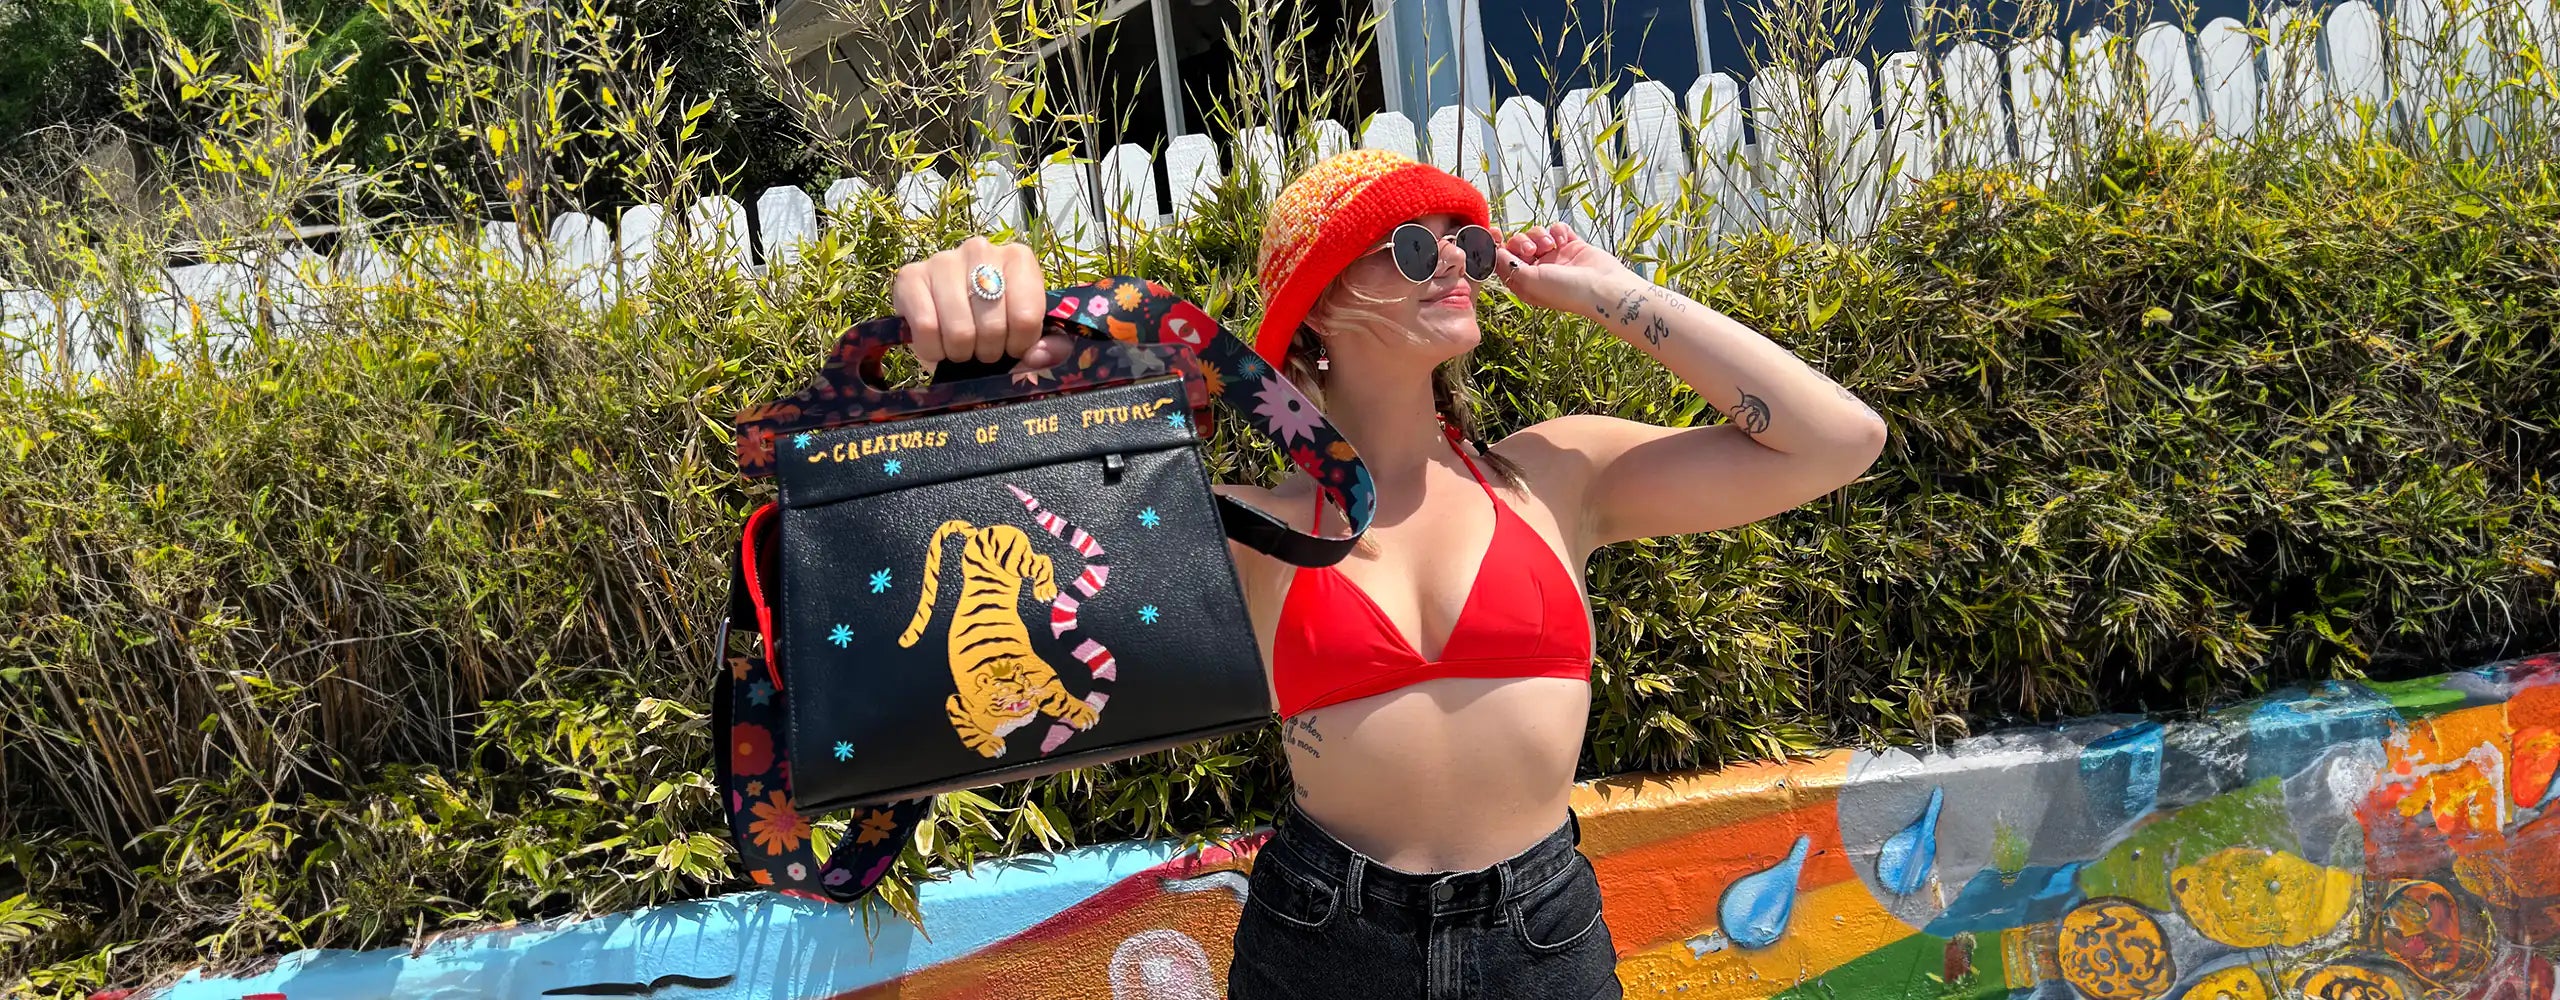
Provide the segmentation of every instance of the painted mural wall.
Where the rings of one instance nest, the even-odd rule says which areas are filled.
[[[1578,789],[1576,802],[1630,997],[1865,998],[2549,1000],[2560,949],[2560,818],[2553,778],[2560,761],[2560,655],[2547,655],[2402,684],[2327,684],[2181,722],[2118,718],[1986,735],[1931,752],[1839,752],[1814,760],[1687,775],[1617,777]],[[923,890],[924,932],[896,923],[869,937],[842,909],[767,893],[740,894],[572,923],[448,938],[407,950],[297,954],[255,978],[185,981],[161,994],[174,1000],[281,994],[288,998],[632,995],[762,998],[1090,998],[1188,1000],[1217,997],[1258,836],[1196,854],[1162,843],[1118,844],[998,865]]]

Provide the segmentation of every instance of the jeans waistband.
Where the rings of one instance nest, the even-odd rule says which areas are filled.
[[[1439,914],[1453,914],[1494,907],[1543,888],[1553,879],[1570,871],[1578,855],[1579,821],[1571,812],[1554,832],[1517,855],[1481,870],[1457,872],[1409,873],[1390,868],[1344,844],[1290,803],[1276,820],[1274,834],[1261,850],[1305,874],[1336,885],[1354,912],[1366,905],[1386,905]]]

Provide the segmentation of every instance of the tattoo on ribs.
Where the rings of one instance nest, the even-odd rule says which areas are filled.
[[[1314,745],[1323,739],[1312,718],[1302,716],[1289,719],[1284,725],[1284,739],[1287,744],[1318,758],[1322,756],[1321,751]]]
[[[1770,410],[1765,401],[1747,391],[1737,388],[1741,399],[1729,413],[1732,420],[1748,434],[1757,435],[1767,430],[1770,422]]]

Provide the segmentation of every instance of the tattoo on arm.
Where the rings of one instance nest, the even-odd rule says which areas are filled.
[[[1663,315],[1657,314],[1651,318],[1642,329],[1643,334],[1648,342],[1654,346],[1659,347],[1667,336],[1668,330],[1668,325]]]
[[[1631,289],[1618,300],[1617,306],[1620,322],[1633,322],[1639,313],[1646,297],[1642,288]]]
[[[1770,422],[1770,410],[1765,401],[1745,390],[1738,389],[1740,400],[1729,413],[1730,418],[1748,434],[1757,435],[1767,430]]]
[[[1289,719],[1284,725],[1284,741],[1290,746],[1303,751],[1311,756],[1319,758],[1323,755],[1316,745],[1323,739],[1312,718],[1302,716]]]

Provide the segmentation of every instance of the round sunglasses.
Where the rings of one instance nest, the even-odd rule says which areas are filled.
[[[1443,236],[1418,223],[1407,223],[1397,227],[1386,242],[1370,250],[1391,249],[1396,268],[1402,276],[1417,284],[1427,282],[1438,272],[1440,264],[1440,243],[1445,240],[1454,241],[1464,256],[1464,271],[1471,280],[1484,281],[1493,274],[1498,243],[1492,233],[1484,227],[1470,224]]]

